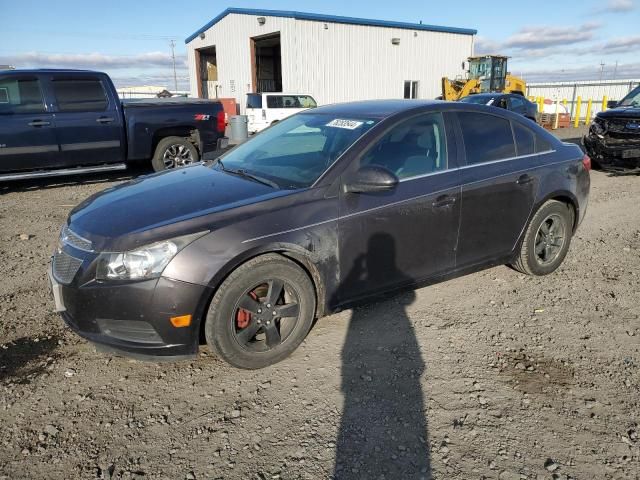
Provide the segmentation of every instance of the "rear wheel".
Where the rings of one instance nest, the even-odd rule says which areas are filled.
[[[254,258],[237,268],[222,284],[214,296],[206,318],[205,335],[208,345],[216,355],[235,367],[250,369],[262,368],[283,360],[299,346],[310,330],[315,312],[315,294],[313,285],[306,272],[293,262],[277,254],[269,254]]]
[[[171,169],[183,167],[199,161],[199,153],[196,147],[188,140],[182,137],[170,136],[161,140],[156,147],[152,161],[153,168],[156,172]]]
[[[529,224],[517,260],[511,265],[516,269],[525,274],[538,276],[550,274],[558,268],[564,259],[569,248],[572,234],[573,220],[574,213],[570,205],[554,200],[547,202],[538,210]]]

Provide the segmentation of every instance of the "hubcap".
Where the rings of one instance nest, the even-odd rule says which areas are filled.
[[[233,332],[236,340],[242,348],[253,351],[262,352],[276,348],[290,335],[298,321],[300,313],[298,296],[292,286],[279,279],[271,279],[249,290],[239,298],[234,309]]]
[[[552,214],[545,219],[540,226],[536,235],[535,244],[535,258],[540,265],[547,265],[555,261],[564,246],[566,234],[563,220],[558,214]]]
[[[182,167],[193,163],[193,157],[190,149],[181,144],[173,144],[166,148],[163,157],[164,166],[168,169]]]

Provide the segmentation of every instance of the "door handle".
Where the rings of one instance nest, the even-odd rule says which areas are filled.
[[[113,122],[115,118],[111,117],[100,117],[96,119],[96,122],[103,124],[107,124]]]
[[[29,126],[36,127],[49,126],[51,122],[39,120],[35,120],[33,121],[28,123]]]
[[[437,198],[433,203],[432,201],[432,206],[435,208],[442,208],[450,206],[455,204],[456,202],[456,198],[452,196],[448,195],[442,195]]]
[[[523,174],[525,175],[522,175],[518,178],[517,183],[519,185],[525,185],[533,182],[534,178],[527,174]]]

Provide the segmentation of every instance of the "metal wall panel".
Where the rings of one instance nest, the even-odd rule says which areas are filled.
[[[473,52],[474,37],[471,35],[309,21],[289,18],[267,17],[264,26],[258,25],[257,16],[230,14],[205,32],[205,39],[196,38],[187,44],[191,94],[197,96],[195,49],[216,46],[219,81],[218,96],[237,98],[243,112],[246,93],[251,92],[251,71],[250,38],[281,32],[282,77],[284,92],[310,93],[321,104],[368,99],[403,98],[404,80],[419,81],[418,98],[436,98],[441,92],[441,76],[455,77],[464,74],[462,64]],[[400,39],[399,45],[392,45],[392,38]]]

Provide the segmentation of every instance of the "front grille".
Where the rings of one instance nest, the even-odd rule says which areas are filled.
[[[607,121],[607,127],[610,132],[622,132],[630,134],[636,134],[640,135],[640,128],[629,128],[629,125],[634,125],[640,123],[638,120],[627,118],[614,118]]]
[[[72,231],[64,224],[61,231],[60,238],[62,242],[80,250],[90,252],[92,251],[92,243],[88,240],[81,237]]]
[[[63,251],[60,252],[56,252],[53,258],[53,273],[57,281],[63,284],[71,284],[83,261],[72,256]]]

